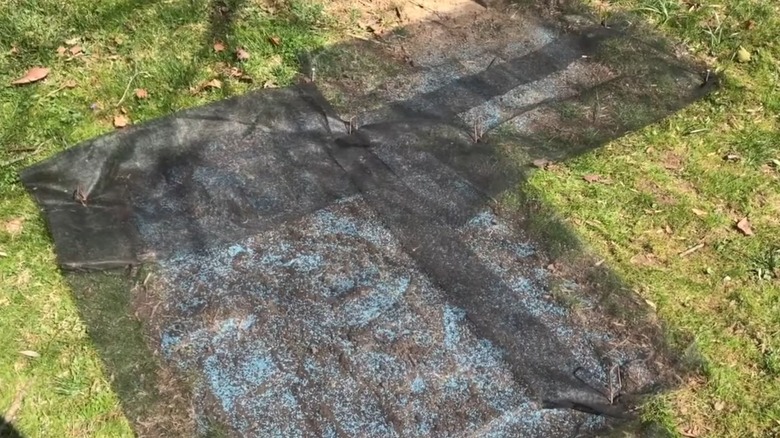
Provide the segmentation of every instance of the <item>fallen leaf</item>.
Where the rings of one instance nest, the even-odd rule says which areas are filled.
[[[40,354],[34,351],[28,350],[22,350],[24,351],[20,351],[19,353],[25,356],[33,358],[39,358],[40,356]]]
[[[249,59],[250,59],[250,54],[246,51],[243,49],[238,49],[236,52],[236,58],[240,61],[245,61]]]
[[[147,90],[143,89],[135,89],[134,93],[135,93],[136,98],[141,99],[147,99],[149,95],[148,94]]]
[[[128,118],[124,115],[116,115],[113,120],[113,126],[116,128],[121,128],[119,129],[126,127],[130,122]]]
[[[81,41],[80,37],[75,37],[65,41],[64,40],[65,44],[70,45],[72,46],[77,44]]]
[[[537,159],[532,162],[532,163],[535,167],[544,169],[548,167],[550,165],[550,161],[546,159]]]
[[[218,41],[214,43],[213,48],[216,53],[220,53],[224,51],[226,47],[225,46],[223,42],[219,41]]]
[[[589,174],[582,177],[586,182],[593,183],[601,181],[601,176],[594,174]]]
[[[700,436],[701,432],[699,427],[695,425],[693,425],[693,426],[685,428],[681,430],[680,431],[681,435],[688,438],[696,438]]]
[[[630,263],[641,266],[653,266],[657,264],[655,258],[654,254],[638,254],[630,258]]]
[[[743,234],[747,236],[751,236],[754,234],[752,230],[751,225],[747,218],[743,218],[737,222],[736,226]]]
[[[740,47],[737,52],[736,57],[737,57],[737,61],[741,63],[746,63],[750,61],[751,59],[751,53],[744,48]]]
[[[725,407],[725,403],[722,401],[718,401],[714,403],[714,409],[717,411],[722,411]]]
[[[699,209],[693,208],[692,207],[692,212],[696,215],[700,217],[706,216],[708,214],[704,211]]]
[[[212,79],[211,81],[206,82],[202,84],[201,88],[204,89],[213,89],[211,88],[221,89],[222,87],[222,83],[220,80],[216,79]]]
[[[253,79],[248,75],[240,69],[236,67],[232,67],[229,71],[229,76],[233,77],[242,82],[253,82]]]
[[[84,52],[81,46],[77,45],[75,45],[69,49],[69,53],[70,51],[71,55],[76,56]]]
[[[69,88],[71,89],[76,87],[77,86],[77,82],[76,81],[71,79],[65,82],[64,87]]]
[[[24,219],[22,218],[16,218],[3,222],[2,227],[4,231],[13,237],[17,236],[21,233],[23,229]]]
[[[275,46],[277,46],[281,45],[281,38],[277,36],[273,36],[269,38],[270,43]]]
[[[195,87],[191,88],[191,92],[196,93],[206,90],[213,89],[222,89],[222,82],[218,79],[211,79],[213,80],[203,82],[199,84]]]
[[[34,67],[28,70],[24,76],[16,80],[11,83],[13,85],[21,85],[33,83],[41,80],[48,76],[50,69],[42,67]]]

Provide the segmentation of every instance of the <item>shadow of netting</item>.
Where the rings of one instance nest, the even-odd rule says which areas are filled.
[[[480,210],[493,209],[512,221],[517,231],[531,236],[551,265],[558,265],[562,278],[577,278],[600,303],[587,315],[591,325],[605,327],[613,316],[634,323],[622,334],[634,345],[649,345],[662,338],[656,324],[623,284],[605,269],[594,270],[588,258],[577,255],[576,238],[522,188],[526,166],[535,159],[565,160],[677,110],[707,90],[696,82],[697,71],[612,30],[595,27],[557,34],[553,40],[526,49],[471,53],[478,68],[445,57],[421,67],[395,61],[387,45],[348,43],[324,52],[311,64],[322,67],[314,83],[283,90],[269,90],[199,108],[92,141],[26,173],[23,179],[34,186],[39,203],[70,207],[49,209],[47,217],[65,267],[106,269],[181,256],[194,257],[211,249],[268,230],[354,194],[360,194],[425,273],[447,292],[446,299],[467,311],[468,318],[478,335],[502,347],[516,380],[551,406],[622,417],[627,406],[608,399],[591,379],[576,375],[576,360],[533,318],[505,302],[511,295],[501,280],[484,268],[455,231]],[[204,429],[188,393],[196,376],[176,375],[160,359],[160,329],[177,316],[158,309],[166,297],[147,293],[145,272],[68,273],[82,315],[137,433],[147,436],[191,435]],[[672,360],[659,346],[648,349],[658,357],[644,358],[662,384]],[[62,197],[82,184],[90,197],[83,207]],[[577,395],[569,399],[543,398],[566,391]],[[87,159],[102,165],[87,169],[77,165]],[[446,192],[454,181],[463,184],[456,192]],[[355,67],[353,61],[366,67],[345,78]]]
[[[23,438],[23,435],[19,432],[16,429],[13,425],[8,422],[0,415],[0,438]]]

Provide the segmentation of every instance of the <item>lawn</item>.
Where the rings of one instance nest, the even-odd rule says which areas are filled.
[[[645,409],[646,420],[658,422],[674,436],[759,437],[780,436],[780,122],[780,4],[764,1],[590,0],[591,6],[607,21],[614,12],[631,11],[653,22],[695,56],[707,60],[723,77],[722,87],[706,99],[669,118],[576,159],[537,171],[531,179],[532,193],[568,223],[589,247],[656,309],[675,345],[701,358],[701,373],[687,377],[676,390],[654,399]],[[101,1],[5,0],[0,11],[0,293],[0,413],[28,437],[132,436],[131,431],[78,313],[71,294],[56,267],[52,245],[40,214],[18,181],[18,170],[86,139],[130,123],[137,123],[256,88],[286,85],[295,76],[299,52],[319,48],[355,32],[359,13],[343,14],[311,2],[105,0]],[[5,86],[35,66],[49,68],[47,79],[28,86]]]

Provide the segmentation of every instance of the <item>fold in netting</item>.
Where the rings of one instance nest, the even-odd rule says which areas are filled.
[[[209,434],[214,426],[231,436],[285,437],[304,436],[590,436],[630,416],[632,408],[619,395],[645,391],[663,382],[663,354],[650,342],[620,342],[627,335],[611,324],[595,327],[577,316],[584,310],[600,314],[599,288],[585,272],[556,269],[546,241],[529,225],[534,213],[500,208],[506,192],[522,192],[523,167],[534,159],[564,160],[671,113],[706,93],[700,74],[687,63],[615,30],[596,27],[562,31],[528,21],[522,31],[501,34],[503,39],[421,51],[415,65],[397,69],[378,86],[344,91],[338,77],[249,93],[93,139],[23,171],[21,179],[41,206],[55,242],[58,259],[75,285],[93,284],[99,292],[116,286],[129,299],[130,309],[115,310],[139,317],[147,348],[163,368],[187,381],[180,393],[159,392],[163,405],[176,408],[187,420],[172,429],[151,410],[157,405],[132,407],[141,397],[123,397],[123,403],[140,435]],[[129,265],[142,266],[146,273],[133,288],[95,280],[101,273]],[[89,331],[101,339],[102,321],[125,317],[118,313],[94,321]],[[380,51],[379,46],[343,46],[332,49],[337,54],[351,50]],[[96,343],[102,352],[121,350],[117,340]],[[563,295],[577,297],[579,310],[559,299]],[[93,311],[90,301],[78,299],[83,315]],[[153,381],[163,374],[157,369],[140,380]]]

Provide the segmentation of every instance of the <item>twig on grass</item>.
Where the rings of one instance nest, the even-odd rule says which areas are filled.
[[[680,257],[684,257],[689,255],[701,249],[705,246],[702,242],[684,251],[679,254]]]
[[[121,98],[115,105],[117,108],[123,103],[127,96],[128,92],[131,87],[131,86],[134,81],[139,75],[143,73],[142,71],[138,71],[136,66],[135,71],[135,72],[129,81],[125,89]]]
[[[1,162],[0,163],[0,168],[9,166],[35,155],[40,152],[41,148],[37,147],[36,149],[32,150],[33,151],[27,154],[24,154],[18,157]]]

